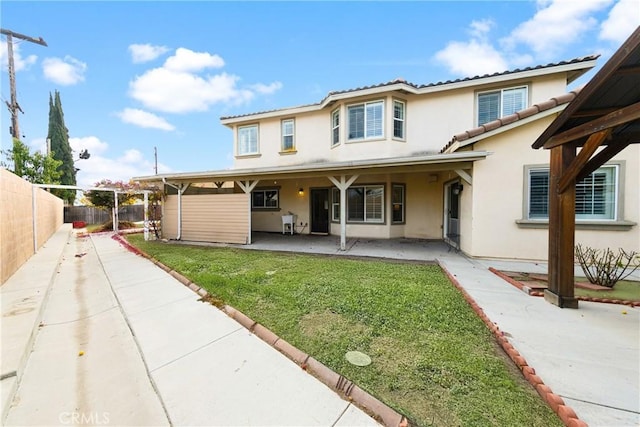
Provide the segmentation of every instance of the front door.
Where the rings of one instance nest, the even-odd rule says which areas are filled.
[[[329,234],[329,189],[310,189],[311,209],[311,218],[310,233]]]
[[[457,248],[459,248],[460,240],[460,232],[459,223],[460,219],[459,214],[459,202],[461,187],[460,182],[456,181],[448,184],[445,188],[445,234],[444,238]]]

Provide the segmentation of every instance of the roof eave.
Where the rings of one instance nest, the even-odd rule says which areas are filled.
[[[164,180],[183,181],[209,179],[214,180],[221,179],[234,180],[239,179],[267,177],[275,175],[293,175],[301,173],[315,173],[319,174],[340,171],[351,171],[362,169],[429,165],[466,162],[484,159],[489,153],[485,151],[473,151],[448,154],[437,154],[387,159],[363,160],[358,161],[323,163],[273,167],[263,168],[233,169],[167,174],[133,177],[132,181],[143,182],[160,182]]]
[[[527,124],[548,116],[551,115],[556,114],[562,111],[566,108],[567,104],[563,104],[528,117],[524,118],[490,131],[488,131],[474,137],[460,141],[456,141],[459,145],[456,150],[476,143],[484,139],[489,138],[502,133]]]

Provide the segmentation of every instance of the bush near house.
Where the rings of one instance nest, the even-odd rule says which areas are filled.
[[[585,275],[590,283],[611,288],[619,281],[627,277],[640,267],[640,254],[634,251],[628,252],[619,247],[617,254],[609,248],[599,250],[578,244],[575,249],[575,255]]]

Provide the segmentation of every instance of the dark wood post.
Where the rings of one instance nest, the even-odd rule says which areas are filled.
[[[552,148],[550,158],[549,197],[549,275],[548,288],[543,295],[547,301],[562,308],[578,308],[578,301],[574,295],[574,252],[575,230],[575,179],[573,179],[563,192],[559,192],[559,182],[576,156],[576,147],[571,144],[564,144]]]

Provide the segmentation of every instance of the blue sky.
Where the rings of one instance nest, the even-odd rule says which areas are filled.
[[[14,40],[18,102],[25,113],[18,115],[23,141],[34,149],[44,148],[48,122],[48,94],[59,90],[72,147],[77,153],[88,148],[92,158],[78,161],[78,184],[87,186],[102,179],[121,180],[154,173],[154,146],[158,151],[159,173],[226,169],[232,166],[232,131],[219,123],[221,117],[319,102],[328,92],[381,83],[400,77],[418,85],[550,63],[600,53],[599,68],[640,23],[640,8],[636,0],[444,1],[380,2],[227,2],[209,1],[187,2],[92,2],[36,2],[3,0],[0,6],[1,28],[45,40],[49,47]],[[5,36],[1,38],[3,104],[10,99]],[[11,148],[9,109],[2,108],[0,138],[2,149]],[[576,83],[584,84],[594,71]]]

